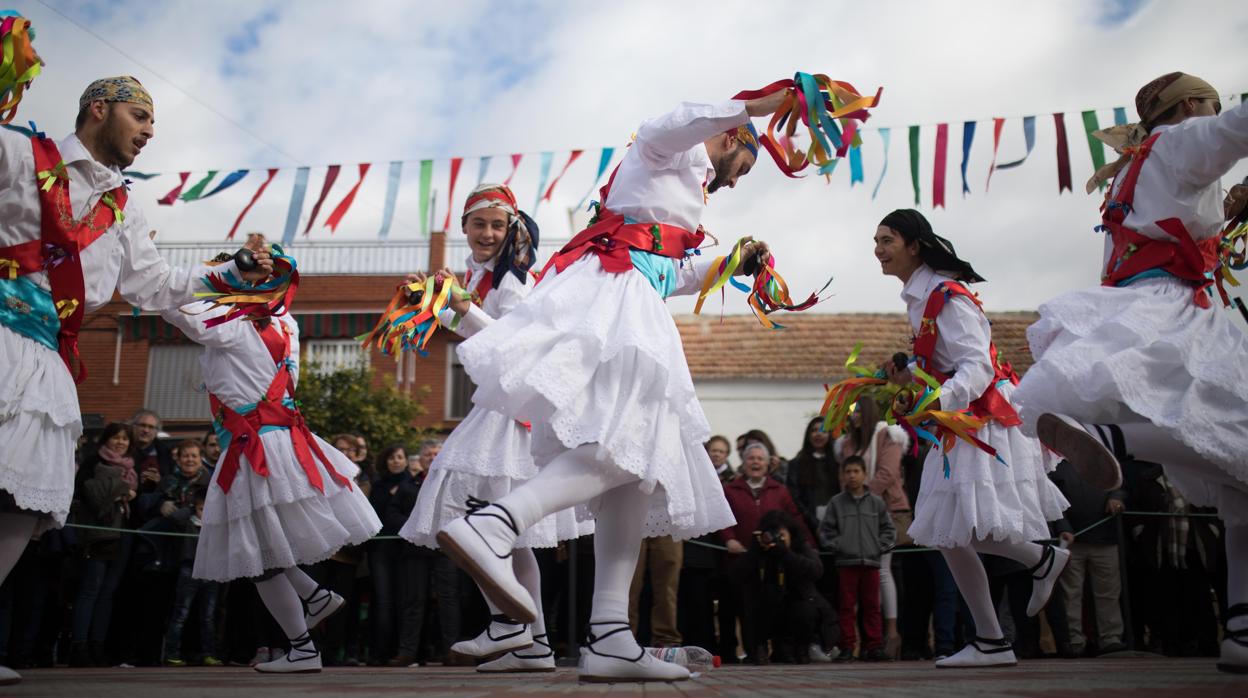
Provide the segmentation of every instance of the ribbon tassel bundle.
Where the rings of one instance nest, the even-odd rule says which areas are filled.
[[[240,317],[253,321],[287,313],[297,291],[299,277],[295,259],[285,254],[281,246],[275,244],[270,247],[273,263],[273,273],[261,283],[253,284],[244,281],[230,272],[224,274],[210,273],[202,280],[210,291],[195,293],[196,297],[211,301],[211,306],[201,312],[206,312],[222,306],[229,306],[230,310],[225,314],[208,319],[205,323],[206,327],[216,326]]]
[[[725,257],[718,257],[709,268],[693,312],[698,315],[706,298],[717,290],[722,292],[727,283],[747,294],[747,302],[761,324],[768,329],[784,329],[783,325],[774,322],[767,316],[778,310],[797,312],[808,309],[819,302],[819,296],[831,285],[832,278],[817,292],[812,294],[801,303],[794,303],[789,292],[788,285],[775,269],[775,256],[769,256],[765,263],[760,264],[751,286],[735,280],[734,275],[744,262],[743,249],[749,238],[742,238],[735,244],[731,253]]]
[[[42,64],[32,45],[36,33],[28,20],[12,10],[0,10],[0,49],[3,57],[0,66],[0,123],[9,124],[15,116],[24,92],[41,72]]]
[[[438,292],[435,277],[429,277],[423,282],[413,282],[400,285],[377,324],[371,331],[355,338],[367,349],[374,345],[384,353],[396,356],[403,350],[416,350],[420,356],[428,356],[425,348],[437,329],[441,327],[440,314],[447,304],[452,294],[461,299],[471,299],[471,294],[451,279],[443,282]],[[458,320],[451,327],[453,330]]]
[[[831,80],[827,75],[797,72],[793,78],[780,80],[760,89],[743,91],[735,95],[734,99],[749,100],[767,96],[782,90],[788,90],[782,106],[773,114],[765,134],[759,135],[759,141],[785,175],[794,178],[809,165],[814,164],[822,175],[830,175],[838,161],[853,146],[861,144],[860,123],[869,117],[869,109],[877,107],[882,91],[880,87],[873,96],[863,96],[848,82]],[[798,150],[794,143],[799,121],[806,129],[811,143],[805,152]],[[783,129],[782,134],[777,136],[776,129]]]

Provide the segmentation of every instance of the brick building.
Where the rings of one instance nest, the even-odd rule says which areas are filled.
[[[681,316],[676,319],[697,391],[713,430],[731,436],[759,427],[770,434],[783,456],[797,453],[805,423],[821,406],[825,384],[845,377],[844,362],[857,341],[865,343],[861,361],[875,364],[908,347],[910,333],[904,314],[825,314],[812,312],[786,315],[782,332],[763,330],[752,316]],[[397,360],[374,350],[365,358],[353,338],[372,328],[404,273],[414,269],[436,269],[446,265],[460,272],[468,251],[462,237],[434,233],[427,241],[396,243],[296,243],[287,250],[298,260],[302,277],[294,312],[300,323],[303,364],[333,367],[364,360],[375,369],[375,382],[392,385],[422,402],[426,410],[415,425],[450,430],[470,409],[471,386],[451,349],[459,337],[448,331],[439,331],[429,343],[427,358],[408,354]],[[209,420],[207,396],[202,391],[198,359],[200,349],[154,313],[135,316],[130,307],[116,297],[110,305],[86,318],[79,343],[90,374],[78,391],[86,425],[126,419],[141,406],[152,407],[164,417],[165,430],[173,434],[202,433]],[[1031,364],[1024,333],[1036,313],[991,313],[996,344],[1020,372]],[[229,248],[223,244],[160,245],[172,263],[184,266]],[[550,241],[548,249],[557,249],[563,241]]]

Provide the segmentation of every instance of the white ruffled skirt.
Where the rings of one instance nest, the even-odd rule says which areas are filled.
[[[75,446],[82,429],[76,386],[64,363],[56,351],[0,325],[0,433],[0,488],[9,493],[18,507],[27,511],[46,513],[39,528],[64,525],[72,500],[75,469]]]
[[[1193,303],[1191,287],[1177,279],[1159,278],[1139,281],[1126,287],[1094,287],[1066,293],[1040,306],[1040,319],[1028,329],[1028,339],[1036,362],[1025,375],[1017,394],[1026,431],[1033,434],[1037,417],[1046,412],[1061,413],[1087,423],[1149,422],[1164,429],[1218,468],[1224,477],[1186,477],[1181,463],[1163,463],[1171,480],[1191,503],[1219,507],[1225,517],[1241,504],[1229,508],[1222,499],[1228,486],[1248,492],[1248,338],[1215,298],[1212,307],[1204,310]]]
[[[1004,427],[994,421],[979,430],[976,436],[997,450],[1005,464],[981,450],[960,440],[948,453],[950,474],[945,478],[943,456],[939,448],[931,448],[924,462],[918,499],[909,533],[918,544],[943,548],[967,546],[973,538],[1017,543],[1050,538],[1047,522],[1059,519],[1070,504],[1047,476],[1057,465],[1057,459],[1034,438],[1026,436],[1018,427]],[[1013,404],[1014,385],[1007,384],[997,389]]]
[[[219,581],[260,576],[265,571],[315,563],[328,559],[344,546],[362,544],[382,528],[374,509],[354,481],[358,468],[338,450],[316,436],[316,442],[335,468],[351,485],[340,487],[330,476],[323,463],[314,458],[324,485],[324,494],[313,487],[296,457],[288,429],[261,433],[269,474],[266,478],[253,472],[245,455],[240,458],[240,467],[227,495],[217,482],[222,470],[219,461],[207,494],[193,573],[196,578]]]
[[[512,489],[538,472],[530,452],[529,430],[512,418],[475,406],[467,416],[448,436],[420,489],[416,505],[399,535],[417,545],[436,549],[436,534],[449,522],[466,514],[468,497],[494,502],[509,493]],[[538,548],[556,547],[559,542],[593,533],[593,521],[579,521],[573,508],[550,515],[525,531],[516,542],[517,547]]]
[[[607,274],[592,253],[556,275],[546,277],[518,307],[459,346],[459,358],[478,388],[472,399],[477,406],[533,423],[531,454],[539,467],[561,452],[586,444],[597,444],[597,457],[642,479],[638,486],[654,496],[644,525],[644,536],[671,535],[680,540],[723,529],[735,523],[714,470],[702,446],[711,431],[696,397],[678,331],[663,301],[642,275],[634,271]],[[582,521],[593,516],[596,501],[577,508]]]

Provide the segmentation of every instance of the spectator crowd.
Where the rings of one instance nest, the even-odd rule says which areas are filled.
[[[863,399],[845,434],[833,440],[814,418],[804,426],[801,450],[789,460],[779,455],[767,433],[753,429],[731,441],[719,435],[704,444],[738,524],[690,541],[654,537],[643,542],[631,590],[630,619],[642,642],[655,646],[701,645],[730,663],[886,661],[947,656],[975,634],[941,554],[914,547],[907,534],[924,454],[899,427],[884,425],[872,400]],[[286,640],[260,602],[250,579],[221,584],[192,577],[201,509],[221,448],[214,432],[189,440],[162,440],[160,415],[142,409],[127,424],[111,423],[81,444],[70,525],[34,539],[0,590],[0,663],[12,666],[246,666],[281,656]],[[1122,489],[1108,493],[1088,487],[1063,463],[1051,476],[1072,505],[1051,533],[1073,552],[1059,589],[1040,618],[1026,617],[1031,576],[1015,562],[984,556],[1002,624],[1020,657],[1103,655],[1131,648],[1179,656],[1217,656],[1226,579],[1221,525],[1212,512],[1187,505],[1155,464],[1128,460]],[[344,432],[329,441],[360,467],[357,479],[384,525],[379,537],[305,569],[314,579],[346,598],[345,608],[315,630],[326,665],[409,666],[462,661],[448,650],[455,641],[475,636],[489,623],[489,613],[472,583],[440,552],[415,546],[395,536],[410,514],[440,441],[387,445],[372,458],[364,437]],[[543,575],[543,605],[555,649],[584,637],[593,572],[592,544],[584,539],[536,551]]]

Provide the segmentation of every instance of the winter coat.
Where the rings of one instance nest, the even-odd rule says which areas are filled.
[[[815,546],[814,538],[786,487],[773,478],[767,477],[756,498],[745,477],[740,477],[725,484],[724,494],[737,521],[736,525],[720,531],[721,541],[736,540],[748,548],[763,515],[769,511],[780,509],[789,513],[797,522],[810,546]]]
[[[840,566],[859,566],[880,567],[880,556],[895,546],[896,531],[888,509],[883,499],[864,490],[863,496],[855,497],[847,489],[830,500],[819,527],[819,537],[824,549],[835,554],[835,565]]]

